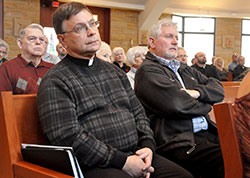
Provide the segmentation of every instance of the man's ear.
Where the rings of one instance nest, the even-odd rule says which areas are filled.
[[[67,44],[64,37],[64,34],[58,34],[57,37],[59,41],[66,50],[67,48]]]
[[[156,39],[153,37],[149,37],[149,40],[148,40],[150,48],[155,48],[155,43]]]
[[[16,41],[19,48],[22,49],[22,41],[19,37],[17,40],[18,41]]]

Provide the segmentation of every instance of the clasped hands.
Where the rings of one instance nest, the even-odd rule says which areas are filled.
[[[137,150],[135,155],[128,156],[128,157],[125,164],[123,168],[123,171],[127,172],[129,175],[135,178],[150,178],[150,174],[154,172],[154,168],[151,166],[152,162],[153,153],[152,153],[151,149],[147,148],[143,148],[139,150]]]

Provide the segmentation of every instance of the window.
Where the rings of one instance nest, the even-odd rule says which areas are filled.
[[[191,65],[191,60],[197,52],[201,51],[205,53],[207,58],[207,63],[211,65],[211,60],[214,55],[214,51],[215,31],[215,18],[199,17],[185,17],[181,16],[173,15],[172,20],[178,24],[179,39],[178,44],[179,42],[179,46],[183,46],[185,49],[187,53],[188,57],[188,64]]]
[[[245,57],[245,66],[249,67],[250,65],[250,54],[249,50],[250,42],[250,20],[242,20],[242,32],[241,49],[241,55]]]

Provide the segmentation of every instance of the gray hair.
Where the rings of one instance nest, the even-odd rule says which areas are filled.
[[[124,49],[121,47],[115,47],[113,50],[112,56],[113,60],[114,61],[115,61],[114,57],[117,51],[121,50],[123,53],[123,57],[124,61],[122,62],[126,62],[126,57]]]
[[[4,40],[0,39],[0,47],[5,47],[6,49],[6,54],[3,56],[6,58],[8,56],[9,46]]]
[[[172,20],[168,18],[163,18],[165,19],[162,19],[155,23],[151,28],[148,33],[149,34],[148,37],[152,37],[157,38],[161,35],[162,31],[162,27],[163,25],[175,27],[177,31],[177,23],[173,22]]]
[[[19,38],[22,39],[24,38],[26,31],[28,28],[37,29],[39,29],[44,35],[44,30],[42,26],[39,24],[33,23],[27,26],[23,29],[20,30],[19,34]]]
[[[145,54],[146,54],[146,53],[148,50],[149,49],[145,46],[137,46],[130,48],[127,52],[127,59],[128,63],[132,65],[135,64],[135,57],[136,53]]]
[[[237,61],[241,60],[240,59],[240,58],[244,58],[245,61],[245,57],[243,56],[238,56]]]
[[[107,52],[111,55],[112,55],[112,51],[111,50],[110,45],[103,41],[101,41],[101,45],[98,51],[96,52],[97,54],[102,51],[106,51]]]
[[[53,19],[52,17],[53,25],[53,26],[57,34],[62,34],[64,33],[63,26],[63,22],[64,20],[68,20],[71,16],[78,14],[80,12],[85,9],[86,10],[92,15],[92,12],[83,4],[79,2],[73,2],[69,3],[66,3],[62,5],[58,8],[57,9],[53,14]]]

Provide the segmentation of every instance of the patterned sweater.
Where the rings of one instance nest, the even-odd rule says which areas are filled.
[[[153,133],[149,125],[149,120],[146,116],[143,108],[135,96],[125,73],[115,66],[97,58],[94,58],[93,65],[89,66],[89,60],[81,59],[77,59],[68,55],[47,73],[41,83],[38,93],[37,103],[40,117],[43,129],[49,140],[53,145],[71,146],[73,147],[82,168],[86,168],[95,166],[104,167],[113,167],[122,168],[126,161],[128,155],[133,154],[140,147],[149,147],[154,151]]]

